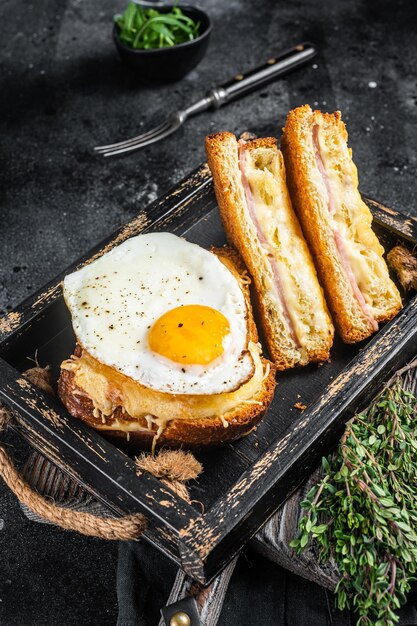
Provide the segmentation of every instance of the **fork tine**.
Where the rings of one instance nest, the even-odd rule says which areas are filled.
[[[120,148],[127,147],[150,137],[157,133],[162,132],[165,128],[171,126],[171,121],[167,120],[147,132],[127,140],[103,146],[98,146],[94,148],[94,150],[101,153]]]
[[[103,146],[98,146],[94,148],[96,151],[103,152],[110,150],[126,147],[132,144],[147,138],[159,132],[163,129],[168,125],[168,121],[166,121],[153,128],[145,133],[131,138],[127,140]]]
[[[120,148],[114,148],[105,152],[101,152],[99,153],[105,157],[112,156],[139,149],[162,139],[176,131],[178,127],[172,123],[162,132],[155,133],[154,135],[143,140],[137,141],[127,146]]]

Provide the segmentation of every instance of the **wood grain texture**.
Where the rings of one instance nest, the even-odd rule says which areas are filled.
[[[266,416],[256,430],[240,441],[194,453],[204,466],[204,473],[190,487],[192,505],[187,504],[149,475],[136,476],[132,459],[100,435],[69,415],[61,406],[28,383],[20,374],[36,354],[42,364],[50,363],[53,375],[57,377],[60,363],[74,349],[74,339],[69,316],[61,294],[61,275],[6,317],[0,327],[0,398],[17,410],[15,427],[37,449],[116,513],[143,512],[150,522],[146,538],[167,556],[179,564],[191,578],[205,584],[215,577],[249,539],[277,509],[315,466],[321,455],[330,451],[336,443],[345,422],[359,406],[368,402],[379,385],[417,350],[417,299],[411,299],[397,317],[387,325],[371,340],[358,346],[345,346],[340,342],[335,342],[330,363],[298,369],[280,375],[274,400]],[[223,245],[225,241],[207,166],[203,165],[176,188],[110,237],[67,271],[71,271],[108,250],[129,236],[143,232],[168,230],[206,247]],[[402,216],[371,200],[366,200],[375,215],[375,228],[387,249],[400,241],[417,242],[416,221]],[[304,410],[296,409],[297,401],[308,407]]]

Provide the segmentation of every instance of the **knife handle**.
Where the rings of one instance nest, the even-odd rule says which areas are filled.
[[[317,53],[317,49],[315,45],[311,43],[302,43],[273,58],[271,58],[263,65],[245,73],[238,74],[230,81],[211,90],[208,95],[212,100],[212,104],[216,109],[231,101],[239,98],[249,93],[266,85],[280,77],[284,76],[292,70],[310,61]]]

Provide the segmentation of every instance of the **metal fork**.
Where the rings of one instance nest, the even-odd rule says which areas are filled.
[[[244,74],[238,74],[230,81],[209,91],[205,97],[185,109],[175,113],[158,126],[147,132],[125,141],[93,148],[105,157],[118,155],[136,150],[161,140],[173,133],[182,126],[187,119],[210,108],[216,109],[269,83],[281,76],[311,60],[317,53],[316,47],[310,43],[302,43],[269,60],[263,65]]]

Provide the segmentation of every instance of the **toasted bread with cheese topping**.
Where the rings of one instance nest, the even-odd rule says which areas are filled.
[[[334,329],[310,253],[293,209],[287,188],[284,162],[275,139],[268,138],[247,142],[237,141],[233,134],[225,132],[206,137],[206,151],[213,179],[221,216],[228,239],[236,248],[243,258],[253,279],[254,290],[264,332],[270,353],[278,369],[282,370],[316,361],[326,361],[333,341]]]
[[[149,447],[153,445],[203,445],[233,440],[250,432],[263,416],[273,397],[275,385],[275,366],[261,355],[256,327],[253,318],[249,295],[249,283],[246,270],[241,260],[235,252],[225,247],[213,251],[233,273],[238,281],[245,296],[248,320],[248,349],[253,356],[254,368],[252,376],[237,389],[227,393],[206,395],[172,394],[161,392],[144,386],[113,368],[101,363],[78,345],[72,357],[62,363],[58,387],[60,398],[71,414],[113,438],[129,440],[134,447]]]
[[[352,153],[347,144],[348,135],[340,113],[329,114],[311,110],[306,104],[290,112],[283,133],[281,146],[287,171],[287,178],[293,203],[313,255],[332,315],[340,335],[345,342],[353,343],[364,339],[378,329],[378,323],[390,320],[400,309],[402,305],[398,290],[390,278],[387,266],[383,257],[384,250],[371,226],[372,218],[370,210],[362,200],[358,188],[358,174],[352,159]]]

